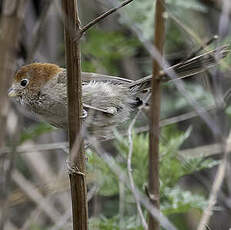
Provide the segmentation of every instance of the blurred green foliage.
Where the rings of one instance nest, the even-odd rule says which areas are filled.
[[[154,16],[154,4],[155,4],[153,0],[147,0],[143,1],[136,1],[124,8],[123,7],[124,14],[119,14],[121,15],[120,20],[120,22],[124,24],[128,24],[133,27],[135,21],[135,23],[137,27],[142,33],[145,38],[150,40],[153,36]],[[188,10],[192,11],[192,10],[196,11],[205,12],[206,8],[200,3],[196,0],[184,1],[186,0],[167,0],[166,3],[167,5],[167,9],[179,16],[184,16],[185,19],[185,14]]]
[[[139,224],[137,224],[137,220],[135,216],[129,217],[131,218],[125,218],[121,223],[121,219],[120,216],[115,216],[111,218],[106,218],[103,216],[99,217],[101,218],[94,218],[90,219],[90,221],[89,228],[93,230],[121,230],[119,229],[128,230],[143,230],[143,227]]]
[[[203,157],[195,158],[184,157],[178,153],[180,147],[187,138],[189,137],[191,129],[185,132],[180,132],[173,126],[168,126],[170,127],[163,128],[161,134],[159,171],[160,177],[160,200],[161,210],[164,214],[169,215],[180,213],[184,213],[194,209],[202,210],[207,204],[205,197],[199,194],[195,194],[180,187],[178,183],[182,177],[203,169],[210,168],[218,164],[218,161],[211,159],[203,159]],[[88,150],[88,171],[95,175],[95,181],[99,184],[100,188],[99,194],[103,196],[119,196],[119,184],[118,177],[113,173],[105,162],[96,154]],[[137,135],[133,133],[133,143],[132,172],[136,186],[143,192],[147,183],[148,155],[148,135],[144,134]],[[116,156],[116,161],[121,169],[121,173],[127,173],[127,157],[129,149],[127,138],[119,137],[116,142],[118,153]],[[125,203],[125,211],[126,215],[124,217],[126,220],[137,219],[136,207],[133,195],[129,189],[125,187],[125,198],[123,202]],[[94,220],[94,224],[98,224],[98,229],[118,229],[112,227],[119,225],[119,220],[117,210],[114,210],[114,215],[107,219],[106,217]],[[139,221],[134,223],[137,228],[124,228],[127,229],[139,229],[140,225]]]
[[[105,72],[114,75],[119,75],[118,62],[123,58],[128,58],[135,55],[136,49],[140,46],[140,42],[134,38],[130,38],[119,31],[111,32],[110,30],[109,32],[98,29],[93,29],[87,33],[86,39],[82,45],[82,53],[84,57],[82,67],[83,71],[92,72]]]

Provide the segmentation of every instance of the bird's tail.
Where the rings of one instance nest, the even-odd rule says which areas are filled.
[[[202,54],[181,62],[168,68],[164,71],[160,72],[158,77],[159,77],[161,81],[168,81],[172,79],[168,77],[168,73],[175,73],[176,77],[174,80],[189,77],[202,72],[212,67],[217,64],[222,59],[226,57],[230,51],[228,44],[217,48],[211,51]],[[141,92],[141,91],[149,89],[151,87],[151,83],[152,75],[151,75],[149,76],[148,76],[131,83],[130,86],[131,89],[136,89],[136,91]]]

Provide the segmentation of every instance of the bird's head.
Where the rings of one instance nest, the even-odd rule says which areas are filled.
[[[21,98],[24,96],[32,96],[36,95],[45,84],[53,77],[57,74],[63,70],[58,66],[54,64],[44,63],[31,63],[33,64],[26,65],[21,67],[16,73],[13,79],[13,82],[8,92],[8,96],[11,97]]]

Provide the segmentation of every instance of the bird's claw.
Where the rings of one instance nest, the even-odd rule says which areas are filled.
[[[85,174],[81,172],[80,171],[77,166],[73,164],[74,163],[69,160],[66,160],[67,170],[69,175],[72,174],[77,174],[83,176],[85,176]]]
[[[85,119],[88,115],[87,111],[83,109],[83,115],[80,116],[81,119]]]

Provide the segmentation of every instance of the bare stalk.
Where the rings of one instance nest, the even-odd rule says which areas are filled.
[[[1,129],[0,134],[0,148],[5,144],[6,130],[6,124],[8,113],[9,104],[7,95],[7,91],[9,87],[11,78],[12,74],[13,75],[16,58],[16,52],[18,41],[18,37],[23,19],[24,15],[24,9],[26,0],[6,0],[2,2],[2,8],[0,22],[1,22],[0,47],[0,87],[0,105],[0,125]],[[8,201],[9,191],[11,183],[11,176],[14,163],[14,151],[12,151],[8,159],[1,159],[0,164],[0,175],[1,173],[0,190],[1,197],[0,201],[1,205],[0,224],[0,230],[4,229],[4,226],[7,221],[8,213]]]
[[[151,100],[150,119],[150,124],[149,147],[149,183],[148,190],[151,203],[153,204],[155,208],[159,209],[159,140],[160,118],[161,92],[161,83],[158,77],[159,72],[161,67],[157,60],[153,60],[153,67],[152,90]],[[163,15],[165,10],[164,7],[164,1],[158,0],[156,1],[155,20],[155,36],[154,45],[162,56],[163,53],[164,38],[165,28],[165,22]],[[149,216],[148,230],[159,230],[160,228],[158,219],[154,218],[150,213]]]
[[[82,125],[81,119],[82,109],[82,103],[81,99],[82,91],[81,70],[80,61],[80,45],[78,40],[74,43],[71,31],[75,34],[80,34],[80,22],[78,16],[78,12],[77,1],[73,0],[62,0],[62,5],[64,14],[65,36],[66,57],[67,75],[68,110],[69,132],[69,140],[70,148],[71,150],[75,142],[76,138],[80,133]],[[73,230],[88,230],[88,219],[87,196],[86,188],[85,169],[85,156],[83,150],[83,141],[80,134],[79,143],[80,141],[80,148],[76,151],[71,151],[71,168],[69,176],[70,180],[72,200],[73,222]]]

